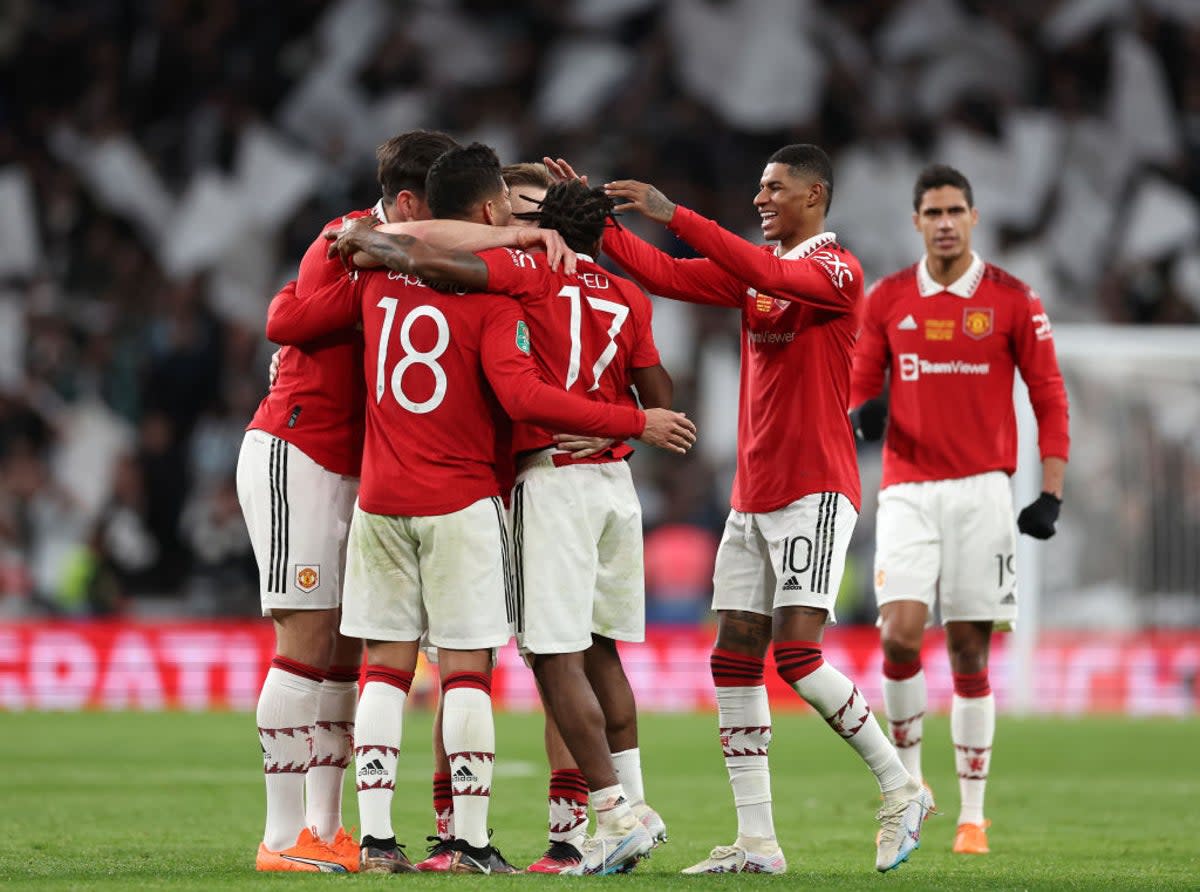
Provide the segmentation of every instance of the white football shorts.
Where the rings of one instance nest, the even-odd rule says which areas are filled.
[[[839,492],[813,493],[770,513],[744,513],[731,509],[718,550],[714,573],[713,610],[750,611],[770,616],[776,608],[791,606],[812,607],[827,610],[829,625],[836,621],[834,609],[843,574],[847,551],[858,515],[850,500]]]
[[[591,646],[593,634],[620,641],[639,642],[644,641],[645,599],[641,508],[626,461],[554,466],[550,449],[525,459],[514,489],[512,503],[517,638],[522,650],[537,654],[581,652]]]
[[[427,645],[462,650],[502,647],[512,637],[508,614],[509,554],[506,512],[500,498],[490,496],[451,514],[419,517],[372,515],[355,506],[347,547],[346,578],[341,627],[342,635],[381,641],[417,641],[427,634]]]
[[[260,430],[249,430],[244,435],[236,471],[237,491],[259,570],[262,616],[270,616],[273,610],[336,608],[340,604],[348,531],[359,484],[358,478],[340,475],[323,468],[296,446]]]
[[[959,479],[896,484],[883,489],[879,494],[876,532],[875,589],[878,605],[901,600],[916,600],[927,604],[932,619],[935,601],[940,599],[942,623],[950,621],[992,621],[1005,628],[1017,618],[1017,595],[1015,565],[1015,525],[1009,477],[1001,470]]]

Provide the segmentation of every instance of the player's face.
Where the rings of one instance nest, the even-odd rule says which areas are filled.
[[[545,197],[547,190],[543,188],[534,186],[518,186],[510,192],[510,200],[513,216],[509,225],[529,227],[537,227],[537,221],[520,219],[517,215],[523,213],[536,213],[539,209],[539,204]]]
[[[969,207],[964,191],[955,186],[943,186],[925,191],[914,217],[914,225],[923,237],[927,254],[932,258],[948,261],[954,261],[971,250],[971,232],[978,220],[977,209]]]
[[[509,188],[506,183],[502,183],[502,191],[497,199],[490,202],[491,208],[491,225],[498,226],[506,226],[510,224],[512,217],[512,207]]]
[[[761,217],[761,227],[765,239],[769,241],[786,241],[802,227],[805,210],[812,205],[814,187],[819,189],[812,181],[794,175],[786,164],[776,162],[766,165],[754,203]]]

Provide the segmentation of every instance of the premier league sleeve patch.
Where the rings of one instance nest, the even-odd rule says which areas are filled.
[[[319,587],[320,583],[320,570],[319,565],[296,565],[294,578],[296,588],[305,593],[310,593]]]

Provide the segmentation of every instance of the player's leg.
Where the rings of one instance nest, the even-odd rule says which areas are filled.
[[[773,820],[768,751],[772,736],[771,717],[764,679],[764,661],[771,639],[771,611],[765,545],[753,522],[753,516],[731,510],[718,550],[714,575],[714,607],[718,617],[717,639],[709,661],[717,699],[719,736],[736,809],[738,833],[733,845],[715,847],[708,858],[682,871],[686,874],[745,872],[783,873],[787,863],[777,841]]]
[[[1009,481],[1006,474],[995,472],[942,483],[946,542],[943,578],[942,608],[955,691],[951,711],[951,732],[955,750],[961,798],[961,807],[953,851],[962,854],[986,854],[989,850],[984,802],[996,722],[995,705],[989,682],[988,663],[991,631],[995,627],[1007,628],[1016,619],[1015,526]]]
[[[435,821],[435,834],[425,838],[428,843],[425,859],[418,863],[417,868],[424,872],[445,872],[450,869],[453,853],[452,843],[455,837],[453,802],[450,770],[443,739],[444,699],[440,687],[437,693],[438,700],[432,730],[432,741],[434,764],[432,783],[432,802]],[[435,649],[427,649],[426,654],[430,655]]]
[[[533,873],[560,873],[578,866],[582,859],[582,847],[587,834],[588,820],[588,788],[586,780],[572,757],[550,712],[544,709],[544,745],[550,770],[548,797],[548,848],[541,858],[529,865],[526,870]],[[544,704],[545,698],[539,684],[539,696]]]
[[[961,798],[954,851],[961,854],[986,854],[989,850],[986,833],[987,822],[984,816],[984,802],[995,729],[995,704],[988,678],[988,657],[992,622],[948,622],[946,626],[947,642],[954,682],[954,693],[951,712],[951,731]]]
[[[340,632],[348,638],[360,637],[367,642],[366,678],[355,716],[354,747],[357,795],[361,833],[360,869],[365,872],[396,873],[416,870],[396,839],[391,819],[403,727],[403,710],[410,690],[417,659],[419,640],[425,629],[417,538],[412,528],[414,519],[370,514],[355,507],[347,547],[347,571]]]
[[[919,781],[923,781],[921,762],[923,722],[927,704],[927,691],[921,658],[921,645],[929,609],[923,602],[912,600],[899,600],[880,605],[880,626],[883,655],[882,680],[883,699],[892,740],[907,771]]]
[[[306,776],[306,823],[319,837],[341,853],[347,864],[357,867],[359,860],[358,843],[342,828],[342,798],[344,773],[352,758],[354,719],[358,696],[358,682],[363,659],[363,641],[343,636],[337,631],[341,611],[333,627],[328,667],[318,701],[310,769]],[[345,550],[357,492],[357,479],[326,473],[322,475],[324,487],[321,491],[304,494],[303,499],[320,498],[319,510],[322,521],[337,548],[336,553],[330,549],[325,560],[334,562],[297,572],[316,572],[318,584],[336,587],[340,600],[341,586],[345,576]]]
[[[442,738],[450,769],[455,838],[449,872],[488,873],[515,872],[489,840],[488,811],[495,757],[495,735],[491,696],[492,649],[503,646],[510,637],[506,603],[509,583],[507,568],[509,564],[507,524],[503,506],[498,498],[488,498],[448,515],[414,519],[419,541],[420,570],[430,645],[437,648],[442,697]]]
[[[342,825],[342,796],[345,770],[353,758],[354,734],[354,720],[359,694],[359,680],[363,657],[363,642],[356,638],[347,638],[337,633],[318,701],[311,764],[306,777],[306,823],[315,829],[316,835],[357,864],[359,856],[357,841],[346,832]]]
[[[617,642],[640,643],[645,640],[645,602],[642,510],[627,462],[617,462],[578,470],[594,479],[590,488],[598,507],[603,509],[604,524],[596,548],[598,560],[592,622],[592,643],[585,653],[585,669],[605,716],[606,735],[615,771],[635,813],[657,843],[665,841],[668,831],[660,815],[646,803],[639,745],[636,701],[617,650]]]
[[[581,863],[569,873],[611,873],[628,869],[654,845],[649,833],[632,812],[627,795],[618,782],[606,736],[604,714],[586,673],[584,654],[591,645],[598,562],[597,542],[605,527],[607,476],[602,466],[556,468],[549,460],[522,468],[514,494],[513,520],[519,595],[524,595],[518,622],[518,637],[529,656],[546,706],[587,784],[589,801],[596,814],[595,837],[585,843]]]
[[[881,821],[876,867],[883,872],[899,865],[918,844],[921,827],[930,806],[928,793],[905,770],[895,749],[872,716],[865,698],[851,679],[824,660],[821,643],[824,625],[833,620],[833,606],[841,581],[847,548],[858,515],[847,498],[837,492],[810,495],[776,512],[755,516],[770,550],[771,566],[781,568],[774,590],[774,654],[777,672],[858,753],[877,779],[885,803],[876,818]]]
[[[266,783],[266,815],[264,833],[255,866],[261,870],[302,870],[306,864],[310,870],[322,870],[321,862],[338,862],[332,851],[317,851],[322,847],[305,824],[305,778],[309,768],[318,704],[337,614],[336,608],[320,611],[298,610],[273,610],[273,620],[276,632],[276,651],[258,699],[256,718]]]
[[[647,804],[643,779],[639,744],[636,700],[622,664],[616,643],[613,639],[594,634],[592,645],[585,654],[585,670],[605,716],[606,736],[617,778],[629,799],[633,812],[648,830],[656,843],[666,841],[667,829],[662,817]]]
[[[605,733],[605,717],[585,671],[583,651],[538,654],[533,657],[534,671],[544,695],[546,708],[561,731],[565,743],[588,784],[590,801],[597,814],[596,834],[600,836],[626,835],[616,832],[634,820],[628,796],[619,784]]]
[[[272,616],[276,635],[276,653],[261,690],[256,712],[266,787],[266,817],[263,837],[256,859],[257,870],[340,871],[348,868],[307,829],[305,818],[304,789],[321,690],[337,623],[337,572],[332,572],[324,591],[320,590],[319,564],[338,544],[322,538],[333,533],[322,525],[293,524],[293,509],[303,519],[310,486],[325,494],[331,476],[287,443],[262,431],[250,430],[245,435],[237,463],[238,495],[260,572],[260,588],[263,616]]]
[[[414,872],[415,868],[396,839],[391,818],[403,728],[403,711],[412,682],[417,659],[417,641],[368,641],[366,677],[355,718],[355,739],[356,787],[361,828],[361,871],[369,873],[391,873]]]
[[[916,779],[923,780],[921,761],[924,716],[927,702],[926,682],[921,661],[921,646],[925,627],[936,596],[942,551],[941,535],[937,518],[932,510],[936,504],[936,484],[916,483],[891,486],[880,492],[876,526],[875,591],[880,613],[881,644],[884,658],[882,692],[892,738],[906,769]]]

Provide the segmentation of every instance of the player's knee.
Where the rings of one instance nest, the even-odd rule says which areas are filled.
[[[988,648],[972,645],[967,645],[956,648],[952,648],[949,653],[952,672],[956,675],[972,675],[986,672],[988,667]]]
[[[885,659],[889,662],[899,664],[911,663],[920,659],[923,636],[923,625],[914,627],[895,618],[884,618],[881,628],[881,645]]]
[[[910,644],[885,639],[883,643],[883,658],[890,663],[903,664],[914,663],[921,658],[921,649],[919,645],[915,647]]]

